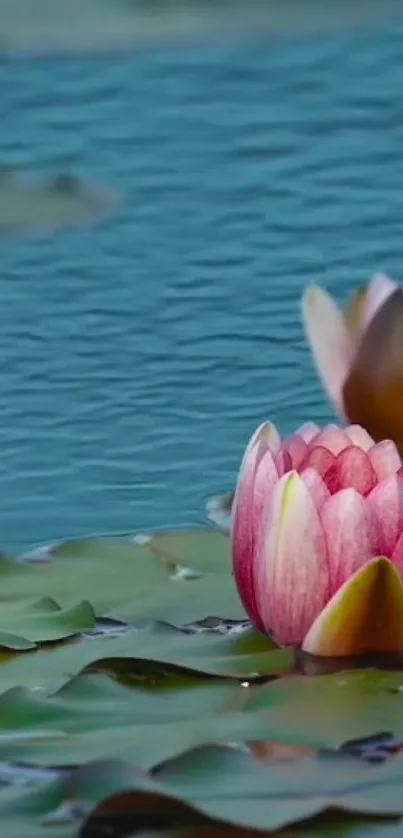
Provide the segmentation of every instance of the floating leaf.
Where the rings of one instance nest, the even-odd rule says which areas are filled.
[[[271,724],[272,737],[280,740],[292,738],[296,743],[326,747],[338,747],[347,740],[370,736],[381,731],[391,731],[395,736],[403,737],[403,674],[368,670],[343,672],[334,675],[306,677],[296,676],[276,681],[259,688],[251,697],[247,708],[254,712],[263,712]]]
[[[196,571],[202,574],[213,573],[228,575],[231,570],[230,545],[228,539],[219,533],[203,528],[192,530],[166,533],[148,534],[136,537],[136,541],[160,561],[162,561],[172,573],[178,574],[181,570]]]
[[[27,600],[27,596],[23,594],[25,579],[24,567],[2,556],[0,563],[1,594],[0,599],[0,650],[28,651],[35,648],[37,643],[60,640],[94,628],[95,624],[95,614],[90,604],[84,601],[63,609],[53,598],[43,597],[38,600]],[[22,595],[20,601],[16,592],[21,581]]]
[[[91,629],[95,626],[95,617],[94,612],[90,604],[84,601],[75,606],[63,610],[52,598],[42,598],[41,600],[22,605],[13,601],[2,603],[0,613],[0,645],[12,649],[24,649],[33,648],[36,642],[42,642],[60,640]],[[18,639],[12,632],[21,632],[23,639],[19,637],[20,645],[17,645]],[[30,645],[22,646],[23,642]]]
[[[252,629],[240,604],[232,578],[228,538],[219,532],[201,528],[146,536],[136,540],[113,538],[78,539],[54,546],[48,563],[26,563],[0,557],[0,783],[7,784],[8,797],[0,794],[0,824],[7,835],[26,838],[50,835],[102,834],[129,835],[135,830],[161,828],[177,833],[207,830],[206,838],[230,829],[243,838],[262,830],[288,828],[289,837],[316,834],[333,838],[367,836],[376,827],[386,831],[393,825],[367,818],[400,817],[402,811],[403,756],[400,752],[402,727],[403,673],[371,670],[347,671],[320,677],[301,676],[294,671],[297,658],[292,649],[279,649],[262,634]],[[29,793],[11,787],[26,782],[34,787]],[[311,833],[298,823],[309,819]]]
[[[62,686],[66,679],[78,674],[83,668],[90,666],[94,672],[99,670],[118,673],[121,659],[127,659],[127,670],[132,669],[133,676],[153,678],[153,673],[163,670],[165,663],[185,667],[196,675],[227,677],[240,681],[261,679],[289,671],[293,668],[293,654],[290,650],[274,648],[265,637],[252,630],[242,635],[233,637],[210,633],[187,635],[166,626],[157,626],[149,629],[115,637],[70,642],[59,646],[44,647],[30,656],[10,656],[0,664],[0,689],[4,690],[17,684],[29,687],[40,685],[50,691]]]
[[[146,669],[142,672],[119,671],[119,659],[116,663],[117,673],[126,680],[122,683],[100,674],[85,672],[64,685],[62,689],[50,697],[22,688],[13,688],[0,696],[0,727],[9,734],[4,740],[0,739],[0,761],[32,761],[37,765],[65,765],[85,762],[89,753],[92,758],[117,757],[134,760],[143,767],[148,767],[194,745],[214,741],[220,742],[264,739],[268,725],[263,716],[242,712],[247,699],[247,690],[240,684],[229,681],[196,679],[191,671],[170,667],[154,674]]]
[[[45,834],[53,838],[59,835],[85,838],[100,838],[104,835],[130,836],[142,830],[157,830],[160,835],[175,835],[184,838],[246,838],[267,832],[274,823],[292,823],[297,812],[324,809],[333,803],[343,806],[344,800],[360,786],[369,799],[374,792],[388,796],[384,768],[361,768],[353,776],[348,758],[332,761],[327,758],[307,760],[278,768],[260,766],[248,755],[229,748],[205,747],[194,749],[163,765],[151,776],[127,761],[109,759],[91,761],[50,781],[43,780],[35,790],[5,788],[0,794],[1,822],[5,835],[15,838],[41,838]],[[324,816],[308,820],[281,833],[284,838],[307,838],[316,835],[321,838],[401,838],[401,824],[391,819],[370,819],[332,811]],[[258,825],[259,833],[254,832],[255,827],[247,824],[249,820]],[[220,811],[219,821],[211,816],[213,811]],[[394,773],[397,780],[401,771],[400,765]]]
[[[121,761],[111,760],[89,762],[70,772],[64,772],[53,781],[42,781],[35,790],[11,789],[7,787],[0,791],[0,820],[4,835],[14,838],[41,838],[45,835],[54,838],[61,836],[71,838],[77,835],[78,825],[98,802],[108,796],[133,785],[139,788],[153,788],[153,781],[135,766]]]
[[[278,829],[331,809],[349,810],[361,813],[402,815],[403,803],[399,789],[403,775],[403,760],[398,758],[392,763],[380,766],[370,766],[345,756],[323,755],[265,766],[243,749],[214,746],[203,746],[190,750],[158,767],[151,773],[159,788],[168,798],[177,800],[194,809],[196,815],[240,827],[269,830]],[[118,810],[128,816],[133,805],[132,829],[138,828],[138,802],[128,789],[126,799],[119,793]],[[152,811],[164,810],[163,801],[149,799],[149,826],[157,825],[152,817]],[[110,799],[97,808],[91,817],[98,817],[107,806],[111,810],[114,801]],[[187,808],[186,815],[191,823],[192,813]],[[170,804],[167,800],[165,814],[169,813]]]
[[[151,536],[144,546],[123,538],[91,538],[57,544],[52,551],[54,561],[43,563],[0,562],[0,589],[4,598],[31,598],[37,594],[53,598],[65,608],[70,608],[80,599],[89,600],[97,617],[106,617],[140,625],[158,619],[181,625],[201,620],[213,614],[228,620],[244,620],[246,615],[240,601],[230,571],[228,540],[221,533],[200,529],[158,537]],[[183,561],[196,572],[196,578],[178,578],[177,570]]]

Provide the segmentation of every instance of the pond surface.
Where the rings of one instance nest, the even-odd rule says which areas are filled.
[[[81,533],[117,532],[203,521],[205,497],[232,486],[244,444],[259,421],[268,416],[286,432],[305,419],[328,420],[333,417],[314,373],[300,323],[299,298],[307,281],[322,281],[339,297],[380,268],[403,280],[403,29],[392,28],[365,35],[174,54],[124,55],[39,61],[3,60],[0,66],[1,163],[53,172],[70,171],[125,193],[115,215],[96,225],[33,237],[1,238],[0,368],[0,529],[2,545],[14,549]]]

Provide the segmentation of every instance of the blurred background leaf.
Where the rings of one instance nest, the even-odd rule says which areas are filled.
[[[0,28],[2,48],[7,51],[48,52],[79,50],[102,50],[123,47],[139,48],[172,45],[179,46],[206,40],[216,40],[253,35],[284,36],[305,34],[315,31],[369,23],[402,12],[402,3],[396,0],[357,0],[353,3],[341,0],[337,3],[324,3],[319,0],[224,0],[69,0],[68,4],[60,0],[0,0]]]
[[[27,170],[20,170],[0,164],[0,234],[11,233],[26,233],[52,230],[102,217],[116,207],[117,195],[112,189],[85,182],[71,175],[63,174],[53,177],[49,177]]]

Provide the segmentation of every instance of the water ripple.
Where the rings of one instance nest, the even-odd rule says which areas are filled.
[[[1,160],[54,172],[61,169],[113,184],[127,196],[125,207],[96,227],[2,243],[0,330],[0,441],[1,535],[5,546],[23,548],[84,532],[138,530],[201,519],[204,498],[232,486],[243,445],[259,420],[269,415],[286,432],[309,417],[324,421],[332,416],[315,376],[300,325],[299,296],[307,281],[323,281],[340,299],[349,286],[381,268],[403,277],[402,238],[403,183],[401,71],[403,52],[401,27],[370,36],[315,40],[278,47],[243,47],[177,55],[123,56],[54,62],[3,61],[0,65],[2,138]]]

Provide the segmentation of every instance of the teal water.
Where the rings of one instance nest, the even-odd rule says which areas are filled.
[[[117,532],[203,521],[205,497],[232,486],[243,445],[261,418],[270,417],[284,431],[309,418],[323,421],[333,417],[314,373],[299,319],[299,297],[307,281],[323,281],[340,299],[352,284],[383,268],[403,280],[403,30],[396,27],[361,36],[194,52],[37,61],[5,60],[0,64],[0,156],[10,163],[54,170],[67,169],[105,182],[125,192],[125,202],[114,216],[100,224],[46,236],[0,239],[0,529],[2,545],[16,549],[84,532]]]

